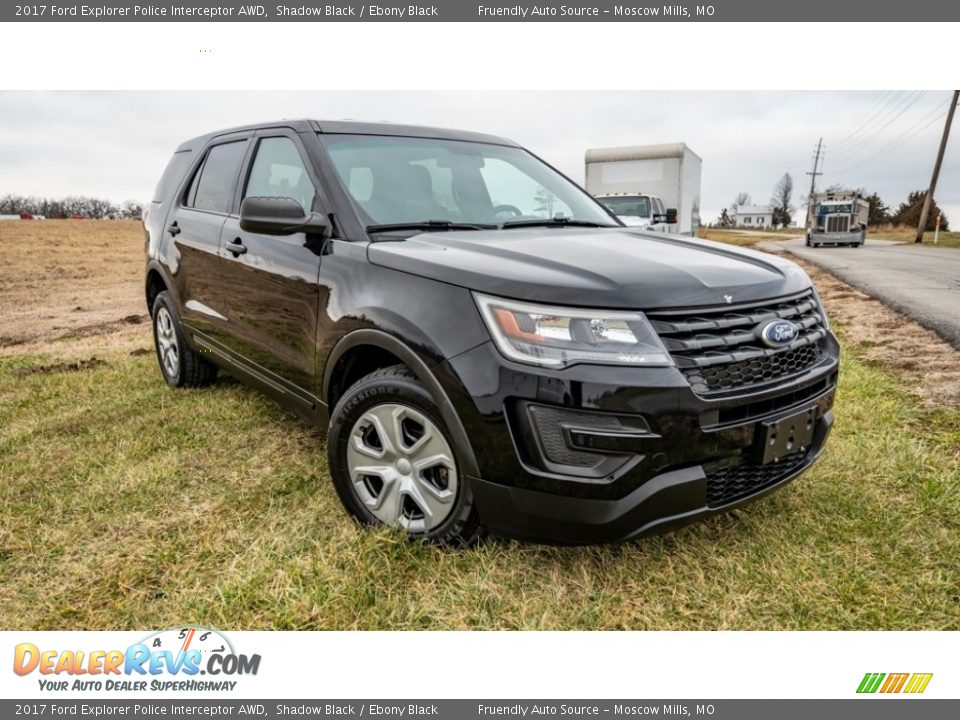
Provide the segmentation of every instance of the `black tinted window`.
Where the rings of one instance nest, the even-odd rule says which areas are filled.
[[[227,212],[230,207],[240,168],[246,149],[246,140],[214,146],[209,152],[201,169],[199,179],[194,181],[195,189],[191,189],[191,205],[197,209],[206,211]]]

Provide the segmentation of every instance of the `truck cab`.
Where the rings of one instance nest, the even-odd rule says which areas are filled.
[[[656,196],[643,194],[615,194],[595,196],[597,200],[621,221],[624,225],[632,227],[640,227],[646,230],[667,233],[672,231],[671,225],[676,224],[676,210],[665,208],[662,199]],[[668,219],[672,215],[672,222]]]
[[[861,247],[865,241],[870,204],[857,193],[853,192],[823,193],[814,197],[806,237],[806,245],[814,248],[825,245]]]

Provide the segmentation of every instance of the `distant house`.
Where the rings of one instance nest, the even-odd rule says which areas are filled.
[[[739,205],[734,207],[734,215],[733,219],[735,227],[742,228],[765,228],[773,226],[773,206],[745,205]]]

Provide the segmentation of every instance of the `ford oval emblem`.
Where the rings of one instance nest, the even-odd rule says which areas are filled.
[[[762,327],[760,331],[760,336],[763,342],[768,346],[772,348],[782,348],[788,345],[798,337],[799,333],[799,329],[797,325],[790,321],[781,319],[770,322]]]

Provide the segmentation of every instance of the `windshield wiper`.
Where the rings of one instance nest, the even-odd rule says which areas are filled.
[[[466,223],[460,223],[447,220],[426,220],[407,223],[375,224],[366,226],[366,232],[371,233],[412,230],[435,231],[468,230],[477,230],[498,229],[499,226],[492,224]]]
[[[504,229],[518,227],[564,227],[568,226],[581,227],[615,227],[614,225],[610,225],[589,221],[558,217],[557,218],[543,219],[516,220],[503,222],[500,227]]]

